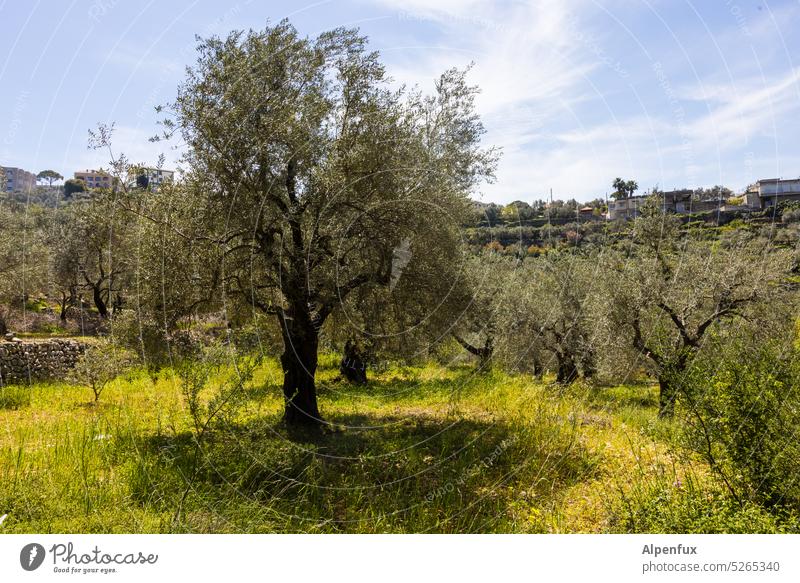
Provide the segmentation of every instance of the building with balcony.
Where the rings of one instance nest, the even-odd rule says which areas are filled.
[[[762,179],[754,184],[749,186],[745,192],[746,205],[752,208],[763,209],[773,207],[781,202],[800,201],[800,178],[790,179],[784,179],[774,178],[772,179]]]
[[[659,196],[663,212],[680,213],[701,212],[705,210],[711,210],[707,201],[692,201],[693,190],[689,189],[676,190],[643,195],[608,201],[608,216],[610,220],[635,218],[640,215],[640,208],[653,196]],[[717,201],[711,201],[713,209],[718,206]]]
[[[5,175],[5,192],[31,193],[35,187],[37,179],[35,174],[16,167],[2,167]]]
[[[87,190],[100,188],[107,189],[115,189],[117,185],[117,180],[109,174],[105,172],[96,170],[86,170],[84,171],[76,171],[74,174],[74,178],[82,181],[85,183]]]
[[[174,171],[157,168],[141,168],[136,179],[136,186],[153,190],[158,190],[163,183],[170,182],[174,179]]]

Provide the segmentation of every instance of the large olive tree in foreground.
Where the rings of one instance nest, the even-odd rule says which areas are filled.
[[[457,222],[467,209],[468,193],[479,180],[492,175],[495,153],[478,147],[483,128],[473,109],[475,89],[466,85],[463,71],[449,70],[439,78],[432,96],[391,87],[376,53],[367,51],[366,40],[353,30],[337,29],[307,40],[285,21],[264,29],[200,41],[197,65],[189,69],[166,123],[166,134],[178,133],[186,144],[185,166],[189,170],[179,204],[190,205],[204,225],[206,238],[223,249],[220,282],[227,297],[238,297],[261,311],[276,316],[282,330],[285,420],[293,424],[320,422],[314,379],[320,327],[348,295],[364,285],[390,285],[396,248],[409,245],[412,253],[437,253],[437,248],[416,248],[416,234],[437,229],[452,216]]]

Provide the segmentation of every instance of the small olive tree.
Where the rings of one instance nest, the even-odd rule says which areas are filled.
[[[592,320],[589,313],[588,298],[596,289],[596,261],[573,252],[549,253],[547,257],[526,260],[506,281],[502,297],[498,299],[500,328],[505,331],[503,350],[507,358],[520,362],[527,359],[534,374],[540,376],[549,361],[554,361],[557,382],[570,383],[582,375],[586,377],[593,376],[595,368],[594,350],[590,341]]]
[[[231,421],[247,397],[246,384],[251,381],[254,373],[260,362],[260,358],[240,354],[231,345],[215,343],[207,346],[197,346],[192,350],[181,356],[175,366],[175,371],[180,382],[181,390],[191,417],[195,441],[199,447],[210,427],[216,422]]]
[[[94,398],[94,403],[98,402],[103,391],[116,378],[131,372],[134,362],[134,357],[129,351],[116,345],[108,339],[100,339],[85,348],[84,352],[78,359],[74,367],[68,375],[68,380],[74,384],[91,388]]]

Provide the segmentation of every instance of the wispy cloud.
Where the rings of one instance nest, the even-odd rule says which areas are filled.
[[[674,94],[666,96],[653,67],[654,55],[670,55],[670,48],[650,39],[642,19],[653,18],[656,27],[673,26],[639,4],[606,2],[600,10],[594,2],[547,0],[507,3],[478,0],[433,2],[421,0],[379,0],[382,5],[396,11],[400,23],[423,23],[431,34],[420,35],[419,46],[381,47],[397,80],[411,84],[432,78],[447,67],[475,62],[470,79],[483,89],[478,104],[488,131],[486,141],[504,148],[497,183],[484,188],[487,200],[528,199],[546,194],[551,186],[558,195],[586,198],[603,194],[616,174],[638,178],[643,187],[657,184],[663,187],[697,186],[730,180],[742,181],[761,164],[750,151],[755,140],[778,140],[800,108],[798,69],[773,62],[787,48],[775,20],[789,22],[799,14],[797,5],[746,17],[734,10],[713,27],[714,38],[682,38],[681,49],[698,61],[688,64],[672,57],[663,60]],[[619,54],[627,41],[639,60]],[[784,147],[780,154],[786,162],[798,158]],[[670,4],[655,5],[668,20]],[[695,17],[695,23],[702,31],[709,24]],[[748,156],[746,173],[740,158]],[[702,43],[712,42],[713,52]],[[640,42],[650,43],[643,51]]]
[[[531,166],[524,159],[531,143],[541,137],[540,133],[553,115],[559,115],[586,96],[575,89],[597,65],[597,59],[587,58],[585,47],[575,40],[575,8],[584,3],[550,0],[522,3],[500,3],[483,0],[432,2],[421,1],[381,0],[382,4],[396,11],[400,22],[431,24],[437,31],[436,42],[421,42],[418,47],[381,47],[390,64],[390,72],[397,81],[413,85],[433,78],[447,68],[475,63],[470,75],[470,81],[482,88],[477,103],[488,130],[487,141],[504,149],[497,184],[486,187],[487,197],[492,199],[518,197],[531,190],[530,178],[523,169]]]
[[[702,92],[683,91],[684,99],[701,101],[708,106],[710,111],[693,122],[690,127],[692,139],[700,146],[710,146],[722,149],[746,146],[749,140],[760,135],[774,136],[777,125],[781,125],[781,120],[790,113],[800,114],[800,69],[796,69],[774,79],[737,80],[737,88],[724,85],[706,86]]]

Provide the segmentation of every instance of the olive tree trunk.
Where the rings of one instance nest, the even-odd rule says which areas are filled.
[[[575,381],[579,374],[578,368],[572,356],[571,355],[557,354],[558,367],[557,372],[557,383],[569,384]]]
[[[345,344],[342,358],[340,364],[340,373],[349,381],[353,383],[362,385],[367,384],[367,367],[365,359],[358,347],[354,342],[348,340]]]
[[[670,418],[674,416],[675,401],[677,396],[677,392],[671,380],[667,377],[663,375],[659,377],[659,412],[658,414],[660,418]]]
[[[318,425],[323,422],[318,407],[315,380],[315,375],[318,362],[318,332],[307,313],[295,313],[294,318],[280,317],[283,334],[284,351],[280,359],[284,375],[283,390],[285,403],[284,420],[288,425]]]

